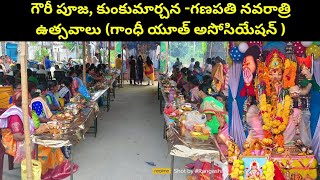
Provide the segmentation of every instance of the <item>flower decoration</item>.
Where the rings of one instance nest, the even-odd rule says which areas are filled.
[[[272,161],[268,160],[265,165],[262,166],[263,173],[263,177],[262,178],[267,180],[274,179],[275,174],[274,173],[275,169],[274,168],[274,163]]]
[[[295,82],[297,67],[297,63],[292,61],[288,59],[285,60],[285,65],[284,65],[285,67],[283,75],[283,88],[289,88],[295,86]]]

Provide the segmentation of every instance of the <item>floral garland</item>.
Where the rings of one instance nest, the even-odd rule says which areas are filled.
[[[240,159],[238,159],[233,162],[231,174],[231,178],[239,180],[244,180],[244,172],[245,168],[244,165],[244,161]]]
[[[295,85],[295,80],[297,68],[297,63],[292,61],[288,59],[286,59],[285,62],[285,69],[283,75],[283,88],[289,88]]]
[[[262,85],[264,88],[260,91],[259,106],[262,117],[264,123],[263,127],[265,138],[263,141],[270,145],[274,144],[276,145],[278,153],[284,152],[284,138],[282,133],[284,132],[288,124],[292,105],[292,99],[289,94],[282,90],[279,94],[274,90],[276,89],[271,89],[271,85],[270,81],[268,63],[270,63],[270,60],[274,53],[270,53],[267,58],[265,63],[261,62],[258,62],[258,69],[259,67],[258,76],[258,84]],[[283,82],[282,89],[287,89],[295,85],[295,80],[297,68],[297,63],[290,60],[291,59],[286,59],[284,63]],[[284,59],[284,57],[280,52],[279,54],[280,58]],[[277,53],[276,49],[274,52]],[[269,101],[268,104],[267,97]],[[273,142],[272,144],[269,142]]]
[[[283,148],[284,144],[283,135],[281,134],[286,128],[288,124],[289,120],[290,111],[292,102],[290,95],[286,95],[282,105],[282,102],[278,102],[276,107],[278,108],[274,109],[273,109],[271,104],[268,104],[267,101],[266,94],[262,94],[260,97],[260,102],[259,106],[262,116],[262,118],[264,122],[263,128],[265,131],[265,138],[270,139],[272,138],[272,135],[274,135],[273,140],[277,143],[278,147],[279,145],[278,152],[281,153],[285,150]]]
[[[274,171],[275,171],[274,167],[274,163],[272,161],[268,160],[265,165],[262,166],[263,174],[263,175],[262,179],[268,180],[273,179],[275,175]]]
[[[257,87],[259,83],[263,82],[265,87],[265,91],[267,96],[270,96],[271,92],[271,86],[269,82],[270,82],[269,73],[269,69],[267,68],[263,62],[259,61],[258,62],[258,77],[256,83],[256,87]],[[258,95],[257,97],[259,97]]]

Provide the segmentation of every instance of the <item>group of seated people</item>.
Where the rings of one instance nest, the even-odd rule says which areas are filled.
[[[90,94],[82,80],[82,73],[83,71],[81,66],[70,67],[69,71],[66,75],[60,82],[56,80],[51,80],[44,82],[39,82],[37,78],[28,70],[29,111],[29,116],[30,130],[32,135],[43,123],[51,121],[56,114],[63,109],[64,104],[68,103],[72,97],[77,96],[80,94],[84,97],[90,98]],[[14,157],[14,163],[20,163],[25,158],[24,147],[24,133],[23,122],[22,97],[21,82],[13,77],[6,78],[11,82],[5,82],[8,83],[14,84],[14,93],[10,100],[9,107],[5,112],[0,115],[0,124],[2,131],[2,142],[6,150],[6,153]],[[55,149],[38,145],[38,156],[42,166],[42,174],[44,179],[57,179],[57,176],[62,174],[66,175],[70,174],[70,162],[65,160],[69,157],[68,149],[67,147]],[[107,73],[106,66],[102,65],[95,66],[87,63],[86,67],[87,73],[86,80],[89,86],[90,85],[103,80],[103,75]],[[32,157],[35,157],[35,150]]]
[[[202,76],[201,80],[196,76],[198,75],[189,69],[190,68],[182,67],[181,69],[178,67],[174,67],[173,73],[171,79],[177,83],[177,87],[183,94],[187,102],[189,102],[197,105],[200,112],[205,114],[207,119],[206,125],[211,129],[211,133],[215,136],[220,147],[225,155],[227,151],[226,143],[229,137],[228,134],[228,120],[227,97],[221,92],[215,90],[212,86],[213,78],[208,74]]]

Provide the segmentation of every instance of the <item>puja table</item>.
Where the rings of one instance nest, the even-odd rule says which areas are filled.
[[[79,115],[77,115],[75,120],[71,123],[69,128],[64,131],[63,133],[57,134],[38,134],[40,135],[35,134],[31,136],[31,140],[35,145],[36,155],[36,159],[38,159],[38,145],[41,145],[47,147],[53,148],[70,147],[70,155],[69,159],[71,166],[71,168],[70,179],[73,180],[73,164],[74,166],[72,155],[72,146],[76,145],[77,144],[82,140],[84,139],[84,135],[86,134],[93,124],[97,122],[97,116],[98,110],[97,106],[88,107],[81,109]]]
[[[214,170],[214,162],[217,162],[217,159],[221,160],[221,155],[219,147],[217,147],[217,142],[213,136],[211,136],[206,140],[197,139],[190,136],[182,136],[180,133],[180,128],[170,117],[163,113],[164,106],[168,103],[168,93],[164,93],[164,88],[159,80],[160,86],[159,92],[160,96],[160,113],[164,115],[164,119],[163,138],[167,140],[169,153],[171,156],[171,168],[172,170],[170,176],[170,180],[173,180],[173,176],[174,162],[175,157],[187,158],[195,160],[198,159],[204,159],[211,162],[212,170]],[[213,179],[214,173],[211,173],[210,179]],[[227,166],[223,167],[227,169]],[[224,171],[228,172],[227,170]]]
[[[175,157],[188,158],[193,160],[200,159],[206,159],[206,160],[211,162],[212,170],[214,169],[214,164],[213,162],[221,158],[219,150],[214,142],[213,137],[209,137],[209,139],[207,140],[202,140],[194,138],[181,136],[177,126],[173,125],[170,125],[170,118],[165,115],[165,121],[167,125],[167,129],[165,133],[166,138],[168,145],[169,154],[171,155],[171,166],[172,172],[171,170],[170,180],[173,180],[173,176],[174,162]],[[213,179],[214,173],[211,173],[211,175],[210,179]]]

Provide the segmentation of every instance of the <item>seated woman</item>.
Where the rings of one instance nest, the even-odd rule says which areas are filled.
[[[58,93],[59,93],[59,98],[63,98],[65,104],[69,103],[72,96],[71,92],[70,88],[71,90],[71,86],[73,79],[71,77],[67,77],[62,80],[62,85]]]
[[[181,77],[182,75],[180,69],[180,68],[174,66],[173,69],[171,77],[170,77],[173,81],[178,82],[178,81]]]
[[[34,76],[33,77],[33,73],[31,69],[27,69],[27,71],[28,81],[32,82],[36,85],[40,84],[39,83],[38,79]]]
[[[211,129],[211,133],[215,135],[217,135],[218,141],[226,144],[227,141],[229,137],[228,134],[228,123],[227,125],[228,118],[227,114],[225,110],[224,104],[220,102],[216,99],[211,96],[212,92],[212,90],[210,86],[203,84],[202,83],[199,87],[199,91],[198,95],[202,101],[199,111],[202,113],[206,114],[207,121],[206,125]]]
[[[198,61],[196,61],[194,65],[194,67],[193,74],[197,77],[201,84],[203,81],[203,74],[202,70],[200,66],[200,62]]]
[[[203,76],[203,84],[205,84],[211,86],[213,80],[211,76],[212,75],[207,75]]]
[[[86,80],[87,84],[92,84],[97,81],[100,81],[104,78],[101,76],[97,76],[95,72],[95,68],[94,67],[90,67],[87,71],[86,76]]]
[[[56,81],[49,81],[48,84],[48,90],[46,96],[45,94],[46,101],[49,107],[53,114],[55,114],[62,109],[61,108],[61,107],[58,100],[57,99],[54,94],[58,91],[58,85]]]
[[[25,160],[24,141],[23,114],[21,107],[22,105],[22,92],[14,94],[16,95],[13,98],[13,105],[3,113],[0,117],[0,124],[2,128],[2,142],[6,150],[6,153],[14,157],[14,163],[19,163],[19,165],[24,158]],[[69,161],[64,161],[64,156],[60,149],[55,149],[39,145],[38,148],[38,157],[42,167],[42,178],[49,179],[58,179],[61,175],[65,176],[63,178],[70,175],[70,165]],[[30,133],[33,134],[36,129],[33,121],[31,117],[31,110],[29,110],[29,115]],[[32,155],[35,156],[35,151],[33,151]],[[77,166],[75,166],[75,171],[77,170]],[[69,168],[64,168],[62,167],[69,167]]]
[[[87,98],[91,98],[90,94],[85,85],[84,85],[82,80],[78,77],[77,78],[77,73],[74,71],[70,71],[69,74],[71,78],[72,76],[73,82],[72,80],[71,88],[72,96],[76,96],[79,92],[83,97]],[[80,75],[81,77],[81,74]]]
[[[188,84],[187,81],[187,77],[188,77],[187,75],[188,69],[184,67],[184,68],[181,69],[181,76],[179,80],[178,78],[177,84],[177,88],[179,89],[183,89],[184,86]]]
[[[189,81],[190,97],[189,95],[190,99],[189,97],[190,102],[195,104],[199,104],[200,100],[199,102],[200,99],[198,95],[199,91],[199,87],[200,83],[198,79],[194,76],[192,76],[189,80],[191,81]]]
[[[39,90],[42,91],[34,95],[33,99],[31,101],[30,106],[33,111],[35,111],[40,120],[41,123],[45,123],[51,121],[51,119],[53,115],[50,109],[45,100],[45,97],[48,92],[48,89],[46,84],[43,84],[39,86]]]

